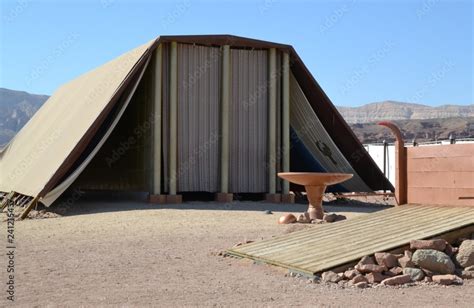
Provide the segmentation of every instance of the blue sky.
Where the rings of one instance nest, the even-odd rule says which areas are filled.
[[[285,43],[293,45],[320,84],[335,104],[353,106],[377,101],[390,100],[421,103],[430,105],[474,103],[473,66],[473,1],[410,0],[388,1],[294,1],[272,0],[240,1],[195,1],[189,0],[167,1],[97,0],[65,1],[0,0],[0,87],[51,95],[59,85],[161,34],[232,34]]]

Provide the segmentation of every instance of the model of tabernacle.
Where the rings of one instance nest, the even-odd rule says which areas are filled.
[[[344,173],[354,174],[352,178],[343,183],[329,187],[333,191],[367,192],[393,188],[367,153],[303,63],[293,46],[227,35],[199,35],[195,36],[161,36],[61,86],[0,154],[0,192],[15,194],[30,204],[34,201],[50,205],[69,187],[82,189],[149,192],[151,202],[179,202],[181,192],[216,192],[216,200],[231,200],[233,193],[265,193],[270,201],[289,200],[290,183],[278,178],[277,173],[294,171]],[[303,190],[299,185],[291,190]]]

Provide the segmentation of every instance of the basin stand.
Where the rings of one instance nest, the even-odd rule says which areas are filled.
[[[323,195],[326,189],[326,186],[318,186],[306,185],[305,189],[307,193],[307,197],[309,202],[309,206],[307,211],[311,220],[318,219],[323,219],[324,213],[322,203]]]

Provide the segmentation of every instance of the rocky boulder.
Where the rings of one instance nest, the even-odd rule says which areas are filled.
[[[396,256],[392,254],[383,252],[379,252],[381,253],[376,253],[374,254],[376,261],[378,265],[384,266],[388,268],[392,268],[398,266],[398,260]]]
[[[328,282],[337,283],[342,280],[342,277],[340,276],[336,273],[332,271],[326,271],[328,272],[323,272],[321,277],[323,281]]]
[[[446,247],[447,242],[443,239],[435,239],[431,240],[414,240],[410,241],[410,249],[414,250],[417,249],[432,249],[440,251],[444,251]]]
[[[411,261],[417,266],[430,271],[441,274],[452,274],[455,270],[455,266],[450,257],[443,252],[431,249],[419,249],[413,253],[412,259]]]
[[[410,268],[408,267],[403,269],[403,273],[404,275],[408,275],[410,276],[412,281],[421,281],[425,276],[424,272],[420,269],[416,268]]]
[[[381,282],[382,285],[391,286],[404,284],[408,283],[412,281],[410,275],[398,275],[400,276],[396,276],[389,278],[386,279]]]
[[[453,285],[451,284],[461,285],[463,284],[463,280],[459,277],[455,275],[448,274],[446,275],[434,275],[432,278],[433,282],[435,282],[442,285]]]
[[[388,269],[384,266],[377,265],[373,264],[357,264],[355,267],[356,271],[357,270],[361,273],[367,273],[376,272],[381,273],[387,270]]]
[[[461,267],[465,268],[474,265],[474,240],[464,240],[459,247],[458,254],[457,252],[456,259],[457,261]]]

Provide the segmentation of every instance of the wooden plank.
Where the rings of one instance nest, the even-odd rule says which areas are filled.
[[[370,232],[374,232],[370,237],[364,237],[364,234],[354,237],[348,237],[344,238],[344,242],[353,243],[357,243],[357,246],[351,244],[343,247],[340,246],[340,242],[333,239],[331,242],[323,243],[319,243],[317,240],[307,247],[298,247],[289,251],[289,253],[283,253],[267,255],[269,257],[273,257],[277,255],[280,260],[290,261],[289,259],[294,252],[304,250],[308,257],[302,257],[301,260],[312,259],[317,256],[321,256],[326,262],[328,256],[337,255],[337,258],[341,258],[344,253],[353,254],[359,251],[365,251],[369,247],[374,247],[374,243],[381,242],[383,246],[388,244],[392,237],[394,241],[405,240],[404,236],[410,237],[419,230],[423,231],[446,226],[446,222],[454,222],[462,215],[452,215],[447,212],[444,216],[439,216],[435,221],[432,216],[430,217],[417,217],[417,222],[416,226],[409,227],[408,225],[398,224],[390,224],[391,229],[385,228],[376,232],[373,227],[369,226],[365,229],[366,233]],[[442,226],[438,220],[438,219],[446,221]],[[319,248],[324,246],[324,249]]]
[[[249,247],[251,253],[254,246],[259,250],[259,246],[265,246],[271,243],[271,247],[278,247],[279,243],[287,247],[288,240],[296,241],[301,239],[305,240],[309,237],[316,238],[320,240],[328,238],[340,237],[344,235],[348,236],[347,229],[350,229],[352,234],[356,235],[360,231],[365,232],[366,227],[364,223],[366,219],[365,216],[360,216],[352,219],[339,222],[335,224],[318,225],[312,228],[313,232],[309,233],[308,230],[303,230],[280,236],[264,241],[251,243],[241,247],[240,249],[248,251]],[[412,208],[408,206],[402,206],[370,214],[372,221],[372,227],[376,228],[380,228],[389,223],[389,219],[403,218],[409,214],[413,215],[418,211],[422,211],[425,215],[430,209],[424,209],[418,206]],[[322,232],[317,233],[318,228],[324,228]]]
[[[229,250],[229,254],[283,267],[309,275],[332,268],[342,268],[366,255],[381,251],[387,251],[405,246],[413,239],[424,239],[461,229],[474,230],[474,207],[447,207],[428,205],[408,205],[365,215],[349,220],[332,224],[316,226],[312,228],[262,241],[240,246]]]
[[[22,220],[25,219],[36,204],[39,198],[40,197],[34,197],[36,198],[32,199],[20,216],[21,221]]]
[[[6,207],[8,204],[9,200],[11,200],[16,194],[16,193],[12,191],[13,192],[8,193],[4,199],[3,199],[1,204],[0,205],[0,211],[3,211]]]

